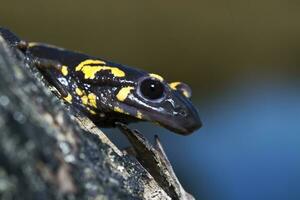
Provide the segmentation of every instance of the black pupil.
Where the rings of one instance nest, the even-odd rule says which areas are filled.
[[[143,80],[140,86],[140,90],[142,95],[146,98],[152,100],[156,100],[162,97],[163,97],[164,93],[164,87],[162,83],[160,81],[151,79],[146,79],[144,80]]]

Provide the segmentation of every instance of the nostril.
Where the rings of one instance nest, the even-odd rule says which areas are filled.
[[[181,116],[186,117],[187,116],[187,112],[185,110],[181,110],[179,113]]]
[[[187,111],[184,109],[180,107],[177,107],[173,110],[175,110],[176,115],[181,115],[179,116],[186,117],[187,115]]]

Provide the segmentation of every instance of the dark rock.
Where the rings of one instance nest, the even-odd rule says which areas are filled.
[[[0,199],[40,199],[119,199],[170,199],[143,167],[133,158],[122,154],[91,121],[65,105],[50,91],[50,87],[33,65],[17,50],[9,48],[0,35]]]

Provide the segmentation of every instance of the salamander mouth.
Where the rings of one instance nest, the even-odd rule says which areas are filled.
[[[160,124],[162,126],[173,132],[183,135],[188,135],[192,133],[196,130],[202,127],[202,123],[198,116],[192,116],[181,119],[174,119],[172,116],[166,117],[159,116],[154,114],[154,115],[150,113],[151,117],[150,115],[150,118],[153,118],[149,120]]]
[[[166,113],[161,113],[158,111],[150,111],[143,109],[137,109],[137,108],[124,103],[120,104],[120,105],[124,110],[124,114],[128,115],[132,118],[136,119],[136,121],[146,121],[158,123],[161,126],[173,132],[183,135],[188,135],[198,129],[202,126],[202,123],[199,117],[197,112],[189,112],[192,113],[185,117],[175,117],[170,114]]]

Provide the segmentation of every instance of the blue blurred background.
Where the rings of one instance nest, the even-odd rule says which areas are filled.
[[[299,155],[300,147],[299,123],[300,105],[299,82],[268,80],[264,80],[254,82],[239,82],[232,85],[215,99],[198,104],[204,123],[204,127],[191,136],[185,137],[174,135],[163,129],[153,129],[153,125],[139,125],[139,129],[151,139],[154,133],[159,135],[180,179],[187,190],[192,192],[199,199],[228,200],[254,200],[278,199],[300,200],[300,159]],[[113,140],[117,141],[125,147],[124,138],[119,139],[119,133],[113,133]],[[137,128],[136,124],[131,126]]]
[[[70,0],[45,2],[32,0],[22,1],[11,0],[0,4],[0,25],[7,27],[29,41],[41,41],[80,51],[125,64],[142,68],[162,75],[171,82],[181,80],[189,84],[193,89],[193,100],[198,106],[204,127],[192,135],[184,137],[147,123],[130,125],[141,130],[151,140],[154,134],[159,134],[168,155],[184,187],[198,199],[217,200],[234,200],[249,199],[254,200],[279,199],[300,200],[300,127],[299,123],[300,109],[299,77],[300,51],[300,1],[264,0],[226,0],[176,1],[172,0],[158,1],[107,1],[101,0],[79,1]],[[109,130],[109,137],[121,147],[129,145],[118,130]]]

